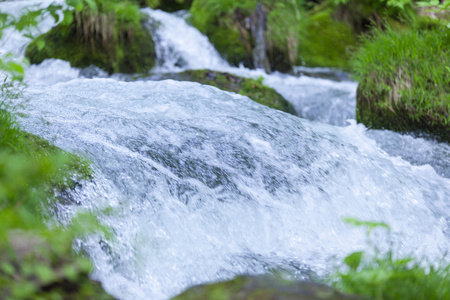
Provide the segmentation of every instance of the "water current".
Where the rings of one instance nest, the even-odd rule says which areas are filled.
[[[184,15],[144,9],[146,13],[159,23],[154,32],[161,64],[152,72],[173,72],[187,69],[208,68],[250,77],[264,76],[264,83],[274,88],[294,105],[300,117],[294,116],[259,105],[246,97],[195,83],[168,80],[124,82],[119,75],[111,78],[86,78],[86,71],[70,67],[69,62],[50,60],[27,68],[25,95],[28,101],[21,118],[22,127],[49,140],[58,146],[91,159],[95,174],[93,182],[84,182],[72,195],[76,203],[59,207],[58,217],[64,223],[77,211],[85,209],[95,212],[114,232],[113,240],[97,235],[80,239],[75,247],[84,249],[93,260],[95,267],[92,277],[101,281],[107,291],[120,299],[168,299],[192,285],[231,278],[238,274],[259,274],[280,268],[298,279],[329,272],[334,262],[351,252],[366,248],[364,231],[350,228],[341,219],[347,217],[386,222],[391,226],[397,252],[401,255],[413,254],[431,259],[439,258],[449,250],[450,224],[450,148],[448,144],[387,131],[369,130],[354,120],[356,82],[351,81],[341,71],[298,67],[293,74],[265,74],[261,71],[231,67],[222,59],[204,36],[185,22]],[[0,49],[11,49],[21,56],[27,42],[17,33],[11,32],[0,42]],[[16,12],[30,1],[1,2],[0,9]],[[53,25],[48,19],[40,29],[45,32]],[[378,242],[382,248],[384,239],[379,235]]]

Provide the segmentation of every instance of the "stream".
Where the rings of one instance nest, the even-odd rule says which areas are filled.
[[[92,67],[89,71],[72,68],[68,62],[52,59],[27,68],[25,80],[28,85],[24,92],[27,103],[19,120],[24,129],[47,139],[59,147],[88,158],[95,172],[93,181],[84,183],[72,193],[73,205],[61,205],[56,217],[65,223],[79,210],[93,211],[115,233],[112,240],[96,234],[79,239],[74,247],[86,251],[94,263],[92,278],[100,281],[108,293],[120,299],[169,299],[193,285],[228,279],[240,274],[261,274],[277,270],[299,279],[325,275],[332,270],[333,265],[351,252],[366,249],[365,230],[351,228],[341,220],[346,217],[385,222],[391,227],[396,253],[421,257],[431,260],[442,258],[450,247],[450,144],[384,130],[370,130],[354,121],[357,83],[339,70],[297,67],[292,74],[271,73],[228,66],[204,35],[185,22],[186,13],[169,13],[143,9],[159,25],[154,32],[159,64],[152,72],[157,73],[206,68],[254,78],[263,77],[265,84],[275,89],[293,104],[299,116],[290,115],[258,104],[247,97],[191,82],[141,80],[130,82],[121,74],[110,76]],[[0,52],[10,51],[23,56],[28,40],[12,30],[0,42]],[[17,13],[23,6],[44,1],[13,1],[0,3],[0,10]],[[380,248],[388,249],[388,242],[381,231],[374,236]],[[38,27],[41,32],[49,30],[53,24],[48,18]]]

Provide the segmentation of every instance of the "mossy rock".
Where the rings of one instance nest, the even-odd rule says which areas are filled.
[[[362,299],[362,298],[343,294],[327,286],[311,282],[300,282],[288,281],[276,278],[263,276],[240,276],[228,281],[196,286],[189,289],[172,300],[195,300],[199,299],[208,300],[303,300],[339,300]]]
[[[246,67],[250,68],[252,65],[251,57],[248,56],[245,50],[244,44],[241,41],[239,33],[237,29],[233,27],[222,27],[216,24],[211,25],[211,26],[206,34],[210,41],[225,60],[232,65],[237,66],[242,63]]]
[[[302,31],[299,44],[299,59],[298,64],[313,67],[330,67],[339,68],[345,70],[349,70],[349,61],[353,50],[357,45],[357,38],[353,31],[349,26],[342,22],[334,20],[331,16],[331,10],[328,9],[309,15],[304,21],[302,25]]]
[[[433,134],[437,139],[450,142],[450,32],[443,27],[439,28],[434,27],[429,30],[377,31],[369,38],[364,39],[362,46],[357,52],[353,61],[354,72],[359,82],[357,93],[357,108],[356,115],[357,121],[363,123],[369,128],[387,129],[400,132],[413,132],[417,131]]]
[[[91,18],[91,24],[99,23],[101,28],[94,33],[83,33],[84,27],[79,20],[83,18],[74,11],[74,22],[69,25],[65,22],[62,22],[48,32],[40,36],[27,47],[25,54],[32,64],[38,64],[49,58],[55,58],[69,61],[73,67],[83,68],[94,65],[110,73],[147,73],[155,64],[156,56],[154,44],[150,32],[145,26],[146,16],[141,16],[141,20],[137,22],[128,22],[122,23],[115,21],[113,14],[88,14],[87,18]],[[42,49],[38,49],[40,45],[44,45]],[[90,23],[86,20],[85,24]]]
[[[246,96],[259,103],[275,109],[296,115],[296,113],[292,105],[273,89],[266,86],[262,83],[262,78],[257,80],[253,79],[240,77],[229,73],[206,70],[191,70],[180,73],[163,74],[159,79],[173,79],[183,81],[190,81],[217,87],[223,90],[234,92]]]
[[[72,237],[59,230],[48,230],[37,224],[38,229],[30,229],[24,230],[14,229],[2,233],[2,239],[0,243],[2,250],[0,268],[0,293],[3,299],[56,299],[79,300],[83,299],[100,300],[115,299],[104,291],[99,282],[94,281],[89,278],[92,266],[88,259],[72,254]],[[8,218],[7,211],[3,211],[1,215]]]

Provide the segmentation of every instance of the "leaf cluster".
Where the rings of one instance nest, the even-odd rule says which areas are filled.
[[[331,276],[330,280],[334,286],[344,292],[358,295],[365,296],[369,299],[384,300],[390,299],[395,300],[449,299],[450,295],[450,265],[443,261],[437,264],[426,264],[412,257],[400,258],[395,258],[392,246],[385,254],[379,251],[370,240],[372,231],[376,228],[383,228],[389,231],[389,227],[385,223],[369,222],[360,221],[355,219],[347,219],[346,221],[352,225],[360,227],[365,227],[368,239],[369,251],[360,251],[352,253],[344,259],[344,266]]]

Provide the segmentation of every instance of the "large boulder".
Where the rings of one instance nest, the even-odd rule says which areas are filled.
[[[74,10],[69,18],[74,20],[71,22],[62,22],[47,33],[43,34],[30,44],[26,50],[26,55],[32,64],[38,64],[48,58],[55,58],[69,61],[72,66],[82,68],[95,65],[111,73],[119,72],[124,73],[144,73],[151,69],[155,64],[156,57],[154,44],[150,32],[146,27],[146,16],[140,13],[138,4],[128,4],[128,9],[134,13],[123,16],[114,10],[121,8],[112,1],[107,9],[102,10],[102,6],[95,12],[86,6],[84,10],[80,12]]]
[[[361,297],[351,296],[343,294],[327,286],[311,282],[292,281],[288,281],[271,277],[261,276],[240,276],[228,281],[204,285],[194,286],[172,300],[195,300],[199,299],[208,300],[252,300],[256,299],[261,300],[338,300],[362,299]]]

